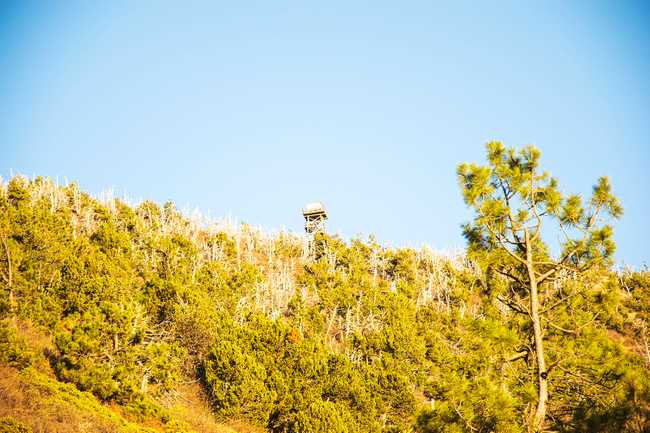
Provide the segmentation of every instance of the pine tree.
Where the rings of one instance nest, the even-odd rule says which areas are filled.
[[[615,248],[612,228],[605,223],[605,217],[618,218],[622,213],[622,206],[613,194],[607,177],[601,177],[593,188],[592,198],[585,205],[579,195],[563,195],[558,188],[558,181],[539,167],[540,151],[531,145],[517,151],[513,148],[506,148],[499,142],[489,142],[487,146],[487,166],[463,163],[458,166],[457,171],[465,203],[475,212],[474,220],[462,227],[469,246],[469,252],[510,282],[510,291],[501,298],[512,310],[528,317],[534,349],[532,355],[536,367],[537,397],[536,410],[528,418],[529,430],[542,431],[547,412],[549,367],[545,356],[544,329],[549,323],[547,315],[553,309],[568,301],[571,295],[557,293],[550,289],[550,282],[564,274],[581,274],[594,267],[608,265]],[[543,241],[543,234],[554,228],[562,237],[559,254],[553,254],[548,244]],[[526,351],[514,356],[527,356]]]

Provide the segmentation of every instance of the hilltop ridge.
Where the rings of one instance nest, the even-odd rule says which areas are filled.
[[[35,432],[47,431],[47,411],[70,413],[71,431],[154,431],[389,432],[520,432],[526,429],[522,415],[533,402],[526,322],[505,303],[501,295],[512,287],[484,263],[463,254],[444,255],[427,248],[386,248],[371,239],[344,240],[324,233],[318,234],[311,249],[302,235],[286,232],[269,234],[249,226],[191,220],[169,202],[161,206],[147,200],[133,207],[115,198],[95,199],[73,183],[61,187],[49,179],[16,177],[0,184],[0,272],[2,276],[0,346],[0,418]],[[650,426],[650,393],[648,337],[650,318],[650,274],[646,271],[618,271],[600,266],[581,276],[565,274],[553,284],[572,295],[570,305],[558,311],[547,337],[553,370],[554,398],[549,409],[551,426],[558,431],[646,431]],[[33,415],[19,408],[27,395],[45,394]]]

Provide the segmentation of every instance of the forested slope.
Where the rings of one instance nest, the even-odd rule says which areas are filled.
[[[18,410],[21,396],[36,388],[32,395],[52,395],[87,414],[71,420],[89,431],[228,431],[226,426],[197,420],[198,414],[179,410],[191,394],[202,394],[217,419],[246,431],[256,428],[278,432],[524,432],[536,395],[528,320],[504,302],[502,295],[511,289],[509,281],[478,259],[438,254],[429,249],[392,249],[367,240],[317,236],[312,256],[303,237],[290,233],[267,233],[248,227],[184,217],[170,202],[162,206],[146,201],[134,207],[114,198],[96,200],[74,185],[58,186],[48,179],[14,177],[0,186],[0,274],[2,278],[0,348],[3,375],[0,384],[0,423],[45,431],[43,410],[62,410],[44,403],[41,415]],[[600,266],[580,275],[564,274],[548,289],[546,302],[552,306],[554,297],[563,294],[545,333],[550,389],[548,427],[558,432],[640,432],[650,430],[650,351],[648,343],[650,316],[650,274],[646,271],[616,271]],[[88,412],[104,421],[88,420]]]

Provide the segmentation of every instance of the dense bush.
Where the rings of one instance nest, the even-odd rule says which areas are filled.
[[[15,330],[10,324],[5,321],[0,321],[0,362],[4,363],[10,366],[21,369],[28,367],[34,363],[38,355],[27,345],[25,341],[18,337]]]
[[[245,418],[273,432],[504,432],[525,431],[527,408],[535,401],[527,323],[500,299],[512,286],[489,267],[462,257],[440,255],[428,250],[382,248],[376,241],[319,236],[311,250],[299,236],[286,233],[269,235],[247,227],[187,219],[170,202],[161,207],[148,201],[134,207],[113,199],[96,201],[73,184],[60,188],[47,179],[14,178],[0,188],[0,313],[3,318],[28,320],[53,336],[55,351],[51,357],[58,379],[144,414],[154,409],[150,403],[172,398],[179,380],[200,380],[218,417]],[[645,431],[650,417],[648,327],[650,320],[650,278],[647,272],[617,272],[600,267],[580,279],[567,276],[556,284],[573,297],[554,312],[553,325],[546,325],[551,391],[548,427],[560,431]],[[21,367],[30,365],[30,354],[5,321],[0,329],[0,361]]]
[[[0,417],[0,432],[5,433],[32,433],[32,429],[21,422],[10,416]]]

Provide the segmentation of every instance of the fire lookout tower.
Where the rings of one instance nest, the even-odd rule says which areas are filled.
[[[305,230],[309,238],[313,239],[316,233],[325,231],[325,222],[327,219],[327,214],[322,202],[314,202],[306,205],[302,210],[303,215],[305,219]]]

